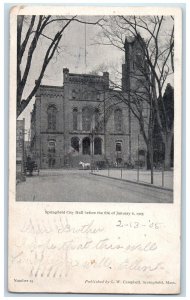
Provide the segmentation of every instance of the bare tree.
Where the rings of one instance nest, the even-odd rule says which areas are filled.
[[[153,161],[153,151],[151,142],[154,122],[155,118],[156,118],[165,148],[165,167],[169,168],[171,163],[170,158],[171,148],[173,136],[173,122],[168,122],[168,118],[163,97],[166,84],[168,79],[174,72],[174,21],[172,16],[113,16],[104,20],[103,30],[99,38],[104,45],[112,45],[124,51],[125,38],[128,36],[136,39],[141,47],[142,53],[145,60],[146,68],[142,68],[140,63],[138,67],[138,76],[135,74],[130,74],[131,77],[136,76],[136,81],[137,85],[132,87],[128,85],[126,91],[128,93],[128,97],[123,100],[129,105],[132,112],[137,118],[146,143]],[[143,101],[147,101],[150,110],[148,127],[148,131],[144,122],[142,106]],[[139,86],[141,80],[139,74],[141,73],[146,81],[145,85],[142,81],[143,91]],[[148,132],[148,139],[146,138]]]
[[[17,21],[17,118],[29,103],[39,87],[47,67],[49,63],[55,55],[56,51],[59,52],[59,48],[60,42],[63,36],[63,33],[70,24],[72,22],[77,22],[87,24],[96,25],[100,25],[101,21],[101,17],[96,21],[86,21],[82,19],[77,18],[77,16],[46,16],[42,15],[38,16],[29,16],[19,15]],[[31,68],[34,55],[38,50],[39,52],[40,42],[42,39],[46,39],[49,43],[47,47],[44,51],[42,65],[39,74],[38,74],[35,82],[27,96],[26,99],[23,99],[23,95],[27,82]],[[49,29],[54,27],[56,22],[59,24],[60,29],[53,33],[54,34],[49,34]]]

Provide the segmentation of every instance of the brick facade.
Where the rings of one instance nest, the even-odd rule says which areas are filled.
[[[108,162],[111,166],[117,162],[122,165],[130,162],[134,165],[137,160],[138,144],[138,135],[140,135],[139,125],[137,119],[131,114],[129,106],[121,100],[123,96],[128,97],[124,82],[127,76],[126,62],[123,66],[123,88],[122,92],[113,90],[109,88],[109,73],[104,72],[102,76],[70,73],[67,68],[63,68],[63,86],[59,87],[55,86],[47,86],[41,85],[36,94],[36,99],[33,110],[31,114],[31,148],[33,157],[41,168],[79,167],[79,161],[97,164]],[[141,135],[139,141],[139,148],[145,152],[144,158],[144,163],[146,166],[146,147]]]

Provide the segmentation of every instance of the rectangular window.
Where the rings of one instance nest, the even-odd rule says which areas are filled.
[[[118,108],[118,110],[117,108],[114,112],[114,116],[115,130],[117,132],[121,132],[122,128],[122,110]]]
[[[78,125],[78,112],[77,108],[74,108],[73,111],[73,130],[75,130],[76,132]]]
[[[51,105],[50,107],[49,105],[48,112],[48,129],[55,130],[56,130],[56,115],[57,111],[55,107],[56,106]]]
[[[88,107],[84,107],[86,108],[83,108],[82,113],[82,129],[85,131],[89,131],[91,127],[92,116],[90,112],[90,109]]]
[[[116,142],[116,152],[121,152],[122,150],[122,143],[120,142]]]
[[[55,141],[49,141],[48,144],[48,152],[51,153],[55,153],[56,152],[55,145],[56,144]]]

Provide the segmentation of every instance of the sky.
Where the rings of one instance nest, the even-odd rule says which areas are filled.
[[[59,45],[59,51],[50,62],[47,68],[41,83],[45,85],[62,86],[63,84],[63,68],[69,68],[70,73],[89,73],[94,71],[100,66],[104,65],[104,71],[110,71],[110,76],[114,81],[116,72],[112,71],[114,69],[121,73],[122,64],[124,57],[124,52],[117,48],[112,46],[97,44],[98,41],[100,41],[99,36],[101,32],[101,28],[97,25],[91,25],[87,24],[85,29],[85,25],[77,22],[71,22],[64,32]],[[24,100],[29,92],[30,92],[35,80],[37,79],[42,63],[44,53],[50,42],[46,37],[41,37],[36,49],[32,62],[31,69],[23,97]],[[30,126],[30,113],[32,110],[35,99],[34,97],[32,100],[24,111],[19,117],[19,119],[25,118],[26,129],[28,133]],[[46,36],[53,37],[58,30],[60,30],[62,23],[52,23],[44,33]],[[100,16],[94,16],[88,17],[87,15],[87,21],[96,21]],[[84,17],[80,16],[80,20]],[[23,63],[25,63],[25,59],[23,59]],[[28,27],[25,24],[25,29]],[[86,54],[86,61],[85,58],[85,52]]]
[[[60,53],[55,56],[49,64],[47,68],[41,84],[48,85],[59,86],[63,86],[63,68],[69,68],[70,73],[88,73],[93,71],[103,64],[106,66],[114,65],[118,65],[119,71],[121,71],[122,60],[124,56],[124,52],[115,48],[115,47],[94,44],[100,29],[97,25],[86,25],[86,65],[85,62],[85,24],[74,22],[69,25],[63,34],[59,49]],[[39,72],[44,52],[49,42],[46,38],[42,38],[39,46],[33,58],[30,78],[27,83],[23,99],[28,94]],[[23,113],[19,117],[19,119],[25,118],[26,129],[28,130],[30,126],[30,114],[35,100],[34,97]],[[55,25],[46,32],[51,36],[60,26]]]

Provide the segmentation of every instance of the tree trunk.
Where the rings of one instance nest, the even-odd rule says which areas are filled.
[[[147,158],[147,169],[151,171],[151,178],[150,183],[152,184],[154,183],[153,176],[153,166],[154,168],[153,159],[153,146],[151,142],[151,140],[148,144],[147,151],[148,149]]]
[[[169,170],[171,167],[171,154],[172,146],[173,132],[170,133],[166,136],[166,140],[164,144],[165,146],[164,162],[165,166],[165,170]]]
[[[151,168],[150,156],[149,149],[147,152],[147,170],[150,170]]]

